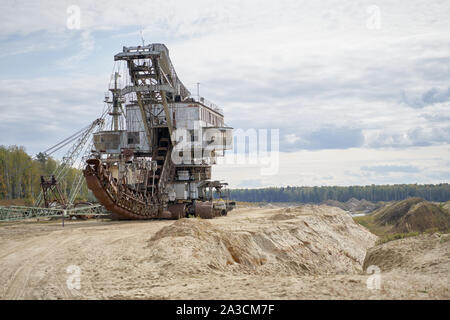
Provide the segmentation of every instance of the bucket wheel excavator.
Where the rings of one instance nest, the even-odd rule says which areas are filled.
[[[151,44],[146,46],[124,47],[123,51],[114,56],[118,71],[114,72],[108,94],[104,97],[111,117],[110,129],[93,133],[94,149],[83,172],[88,186],[100,203],[118,219],[179,219],[190,215],[208,218],[224,215],[233,208],[233,203],[226,198],[226,183],[211,180],[211,166],[232,147],[232,128],[225,126],[223,110],[199,96],[192,96],[178,77],[170,59],[167,47],[163,44]],[[217,201],[217,193],[223,200]]]

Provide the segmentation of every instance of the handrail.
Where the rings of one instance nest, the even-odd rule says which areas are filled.
[[[223,109],[221,108],[217,105],[208,100],[203,97],[197,96],[193,96],[189,97],[191,98],[196,102],[198,102],[211,109],[223,115]]]

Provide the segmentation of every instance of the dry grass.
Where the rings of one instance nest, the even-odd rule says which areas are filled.
[[[8,199],[10,200],[4,199],[0,199],[0,206],[28,206],[33,204],[31,200],[23,199]]]
[[[384,236],[390,231],[391,227],[387,225],[380,225],[375,222],[375,217],[372,215],[365,215],[367,216],[354,217],[353,220],[367,229],[374,234],[380,237]]]
[[[379,237],[377,244],[385,243],[394,240],[417,236],[426,233],[428,234],[437,232],[446,233],[450,232],[450,215],[444,210],[442,210],[442,205],[436,205],[418,198],[413,198],[386,205],[369,215],[358,217],[354,217],[354,221],[363,226]]]

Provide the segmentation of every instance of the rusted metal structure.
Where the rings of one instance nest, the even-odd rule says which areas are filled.
[[[232,142],[232,128],[225,126],[223,111],[200,96],[192,97],[177,75],[169,57],[169,51],[164,44],[151,44],[146,46],[126,47],[113,58],[123,72],[115,72],[109,92],[105,99],[111,118],[110,130],[94,133],[94,151],[85,168],[84,174],[88,187],[102,205],[119,219],[178,219],[192,214],[206,219],[225,214],[230,210],[231,206],[216,205],[213,200],[213,191],[221,191],[227,185],[218,181],[211,181],[211,167],[219,156],[224,156],[225,150],[230,149]]]
[[[106,113],[100,118],[95,120],[91,124],[46,150],[40,154],[44,159],[65,147],[70,146],[68,150],[63,157],[61,162],[56,168],[50,177],[41,176],[41,191],[35,202],[35,207],[43,206],[47,208],[52,207],[72,208],[75,204],[75,200],[81,188],[83,181],[83,176],[80,170],[73,181],[68,197],[62,192],[60,184],[64,179],[71,168],[75,167],[81,169],[80,165],[84,163],[90,156],[93,143],[92,140],[92,134],[103,129]]]
[[[56,180],[55,175],[52,175],[49,179],[41,175],[41,186],[44,204],[45,207],[48,208],[52,206],[60,206],[64,207],[68,204],[65,196],[61,189],[59,184]]]

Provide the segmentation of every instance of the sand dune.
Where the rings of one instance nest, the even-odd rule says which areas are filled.
[[[368,276],[363,268],[367,250],[375,244],[376,237],[354,222],[348,214],[338,208],[308,205],[295,208],[258,208],[238,209],[227,216],[207,221],[194,218],[175,221],[148,221],[120,222],[100,221],[68,222],[64,228],[56,222],[3,224],[0,228],[0,297],[4,299],[204,299],[316,299],[449,298],[449,286],[438,273],[425,273],[420,270],[404,272],[402,268],[390,269],[380,262],[382,274],[382,286],[380,290],[369,290],[366,285]],[[66,272],[70,265],[78,267],[80,272],[80,289],[69,289],[66,282],[73,274]],[[441,264],[442,258],[430,257]],[[437,257],[446,250],[436,251]]]

